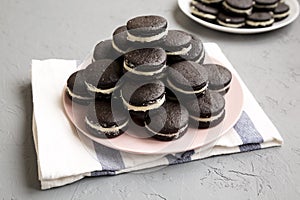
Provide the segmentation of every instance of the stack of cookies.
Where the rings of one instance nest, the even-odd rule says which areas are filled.
[[[275,22],[285,19],[289,14],[289,6],[281,0],[192,0],[190,7],[191,13],[195,16],[209,22],[218,24],[222,26],[234,28],[248,27],[251,28],[259,28],[271,26]]]
[[[205,128],[216,126],[225,118],[225,101],[223,96],[229,90],[232,74],[223,66],[216,64],[203,64],[205,53],[203,44],[199,38],[195,36],[180,30],[168,30],[168,23],[166,19],[160,16],[149,15],[151,16],[141,16],[130,19],[126,24],[115,29],[112,35],[112,39],[102,41],[95,46],[92,61],[84,70],[80,70],[72,74],[68,79],[66,93],[73,102],[88,106],[85,122],[90,133],[98,137],[113,138],[118,136],[125,132],[128,127],[136,125],[143,127],[150,137],[163,141],[168,141],[179,138],[187,132],[188,127]]]

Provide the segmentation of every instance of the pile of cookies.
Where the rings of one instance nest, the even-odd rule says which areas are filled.
[[[189,126],[202,129],[217,126],[225,117],[225,101],[223,96],[229,89],[232,76],[229,70],[219,64],[204,64],[205,52],[202,41],[195,36],[180,30],[168,30],[168,23],[166,19],[160,16],[151,15],[149,16],[141,16],[130,19],[125,25],[119,27],[113,32],[112,39],[99,42],[95,47],[91,64],[84,69],[74,73],[69,77],[67,82],[66,93],[73,102],[88,106],[85,121],[86,126],[90,133],[98,137],[107,138],[113,138],[122,134],[131,125],[138,125],[144,128],[150,137],[164,141],[168,141],[179,138],[186,133]]]
[[[288,5],[281,0],[192,0],[190,6],[190,10],[193,15],[202,19],[209,22],[218,24],[222,26],[234,28],[248,27],[251,28],[259,28],[271,26],[273,25],[273,23],[284,19],[288,17],[290,9]]]

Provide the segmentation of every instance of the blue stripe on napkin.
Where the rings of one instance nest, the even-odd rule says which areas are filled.
[[[249,117],[246,112],[243,111],[241,116],[240,118],[234,127],[235,131],[237,132],[241,139],[244,145],[239,146],[241,152],[259,149],[261,148],[260,143],[263,143],[263,138],[259,132],[257,130],[255,126]]]
[[[252,144],[248,144],[240,145],[239,147],[241,152],[243,152],[255,150],[261,149],[261,145],[257,143],[256,144],[254,143]]]
[[[97,176],[101,176],[114,175],[116,174],[115,171],[94,171],[92,172],[91,173],[92,178],[93,177]]]
[[[94,147],[98,160],[100,163],[102,167],[102,170],[107,171],[114,171],[124,169],[125,167],[122,157],[119,151],[116,150],[105,146],[95,142],[92,143],[94,143]]]

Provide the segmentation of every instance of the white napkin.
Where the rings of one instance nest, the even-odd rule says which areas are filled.
[[[230,69],[237,77],[241,81],[245,99],[243,112],[241,118],[233,128],[223,136],[206,152],[200,149],[175,154],[161,155],[138,155],[115,150],[96,143],[86,138],[79,137],[76,131],[65,115],[62,103],[62,97],[63,89],[69,76],[77,70],[78,62],[73,60],[64,60],[52,59],[40,61],[41,60],[32,60],[32,73],[33,113],[33,133],[37,156],[39,179],[41,183],[41,189],[47,189],[60,186],[74,182],[86,176],[93,176],[112,175],[164,165],[178,164],[216,155],[240,152],[281,145],[283,140],[275,127],[263,111],[230,63],[216,44],[212,43],[204,43],[206,55],[212,62],[222,64]]]

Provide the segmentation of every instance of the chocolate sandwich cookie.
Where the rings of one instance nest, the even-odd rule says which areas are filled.
[[[187,132],[189,119],[189,114],[185,107],[184,107],[177,102],[173,102],[167,101],[159,108],[158,108],[156,112],[152,114],[151,111],[146,119],[146,123],[145,127],[148,133],[154,138],[158,140],[165,141],[169,141],[177,139],[184,135]]]
[[[166,39],[162,45],[167,55],[168,63],[181,57],[184,55],[186,55],[192,48],[192,46],[191,41],[192,39],[191,35],[183,31],[177,30],[169,30]]]
[[[129,111],[133,119],[133,121],[142,126],[144,125],[144,120],[149,110],[153,110],[159,108],[165,101],[165,87],[162,81],[156,80],[145,82],[139,82],[127,80],[122,87],[120,93],[121,98],[125,106]]]
[[[219,93],[223,95],[225,94],[229,91],[231,79],[232,79],[232,75],[230,71],[228,69],[221,65],[217,64],[205,64],[204,63],[203,68],[204,66],[208,73],[208,78],[209,82],[208,89]]]
[[[127,51],[130,47],[130,43],[127,39],[127,30],[126,26],[121,26],[117,28],[116,28],[113,33],[112,40],[112,46],[116,52],[117,51],[119,54],[119,56],[121,56],[127,52]]]
[[[261,28],[270,26],[274,23],[274,19],[271,13],[267,12],[255,12],[253,13],[247,17],[246,21],[246,25],[249,27],[256,28]]]
[[[80,70],[78,71],[77,71],[72,74],[69,77],[67,81],[66,93],[70,99],[74,102],[85,105],[89,104],[94,98],[87,90],[85,83],[86,78],[85,78],[84,74],[84,70]]]
[[[202,95],[204,94],[208,87],[208,75],[206,69],[201,65],[197,63],[190,61],[184,61],[173,64],[169,67],[167,73],[166,82],[167,86],[176,96],[179,101],[184,101],[188,98],[195,98],[195,94],[197,96]]]
[[[157,109],[159,107],[164,103],[165,99],[165,88],[164,83],[158,80],[153,80],[145,83],[132,81],[127,80],[125,84],[121,87],[121,98],[124,104],[128,109],[128,110],[145,112],[149,110]]]
[[[87,113],[85,119],[86,126],[90,133],[97,137],[104,138],[113,138],[118,136],[125,132],[127,130],[129,121],[128,116],[124,107],[113,107],[109,101],[99,100],[98,100],[94,102],[96,103],[91,103],[87,109]]]
[[[215,22],[215,21],[217,17],[218,12],[219,12],[218,8],[205,4],[198,2],[193,2],[192,4],[191,2],[190,8],[192,15],[193,15],[206,21],[211,22]]]
[[[287,17],[288,17],[290,10],[289,6],[287,4],[283,3],[279,3],[277,7],[275,8],[273,12],[273,16],[275,20],[275,21],[279,21],[286,18]]]
[[[242,15],[250,15],[252,11],[253,7],[253,0],[224,0],[222,3],[224,9],[229,12],[232,13]]]
[[[113,48],[112,44],[112,40],[105,40],[100,42],[95,46],[93,54],[93,63],[96,60],[105,59],[109,59],[114,60],[118,58],[120,54]]]
[[[168,24],[166,19],[160,16],[152,15],[148,15],[150,16],[141,16],[130,19],[127,23],[127,27],[128,33],[127,39],[137,45],[143,45],[140,47],[150,46],[154,46],[158,44],[162,41],[163,41],[167,34],[167,28]]]
[[[170,64],[171,64],[182,61],[194,61],[194,62],[202,64],[205,58],[205,50],[202,42],[199,37],[191,34],[190,35],[192,38],[190,42],[191,44],[191,48],[186,54],[177,56],[169,56],[167,61],[169,65]],[[181,31],[186,34],[188,33]]]
[[[254,7],[256,11],[270,11],[274,10],[277,6],[279,2],[279,0],[254,0],[255,4],[254,2]]]
[[[190,61],[194,61],[194,62],[202,64],[204,62],[205,56],[205,51],[204,46],[202,42],[199,37],[195,36],[196,35],[192,35],[191,34],[192,38],[191,42],[192,46],[191,50],[186,54],[188,55],[183,55],[183,58],[186,60]]]
[[[225,116],[225,100],[222,95],[216,92],[208,91],[207,91],[204,96],[194,99],[186,103],[186,107],[189,112],[190,116],[190,121],[191,123],[195,123],[197,124],[199,129],[201,129],[213,127],[221,123]]]
[[[85,104],[89,104],[94,98],[87,90],[85,83],[85,81],[84,70],[80,70],[75,72],[68,78],[67,82],[66,93],[71,100],[77,103],[87,105]]]
[[[227,13],[221,12],[220,12],[217,17],[217,23],[223,26],[233,28],[239,28],[245,26],[245,22],[246,20],[244,16],[241,16]]]
[[[123,64],[124,72],[129,72],[125,74],[127,75],[127,76],[133,79],[143,79],[148,78],[159,77],[163,73],[166,68],[166,59],[167,57],[165,51],[161,48],[144,48],[142,49],[137,49],[129,52],[124,55],[124,62]]]
[[[103,60],[98,60],[92,63],[84,70],[85,74],[85,79],[86,77],[85,83],[88,91],[92,94],[97,98],[110,98],[112,93],[121,85],[117,84],[122,75],[122,69],[119,64],[115,61],[108,59],[101,59]]]

